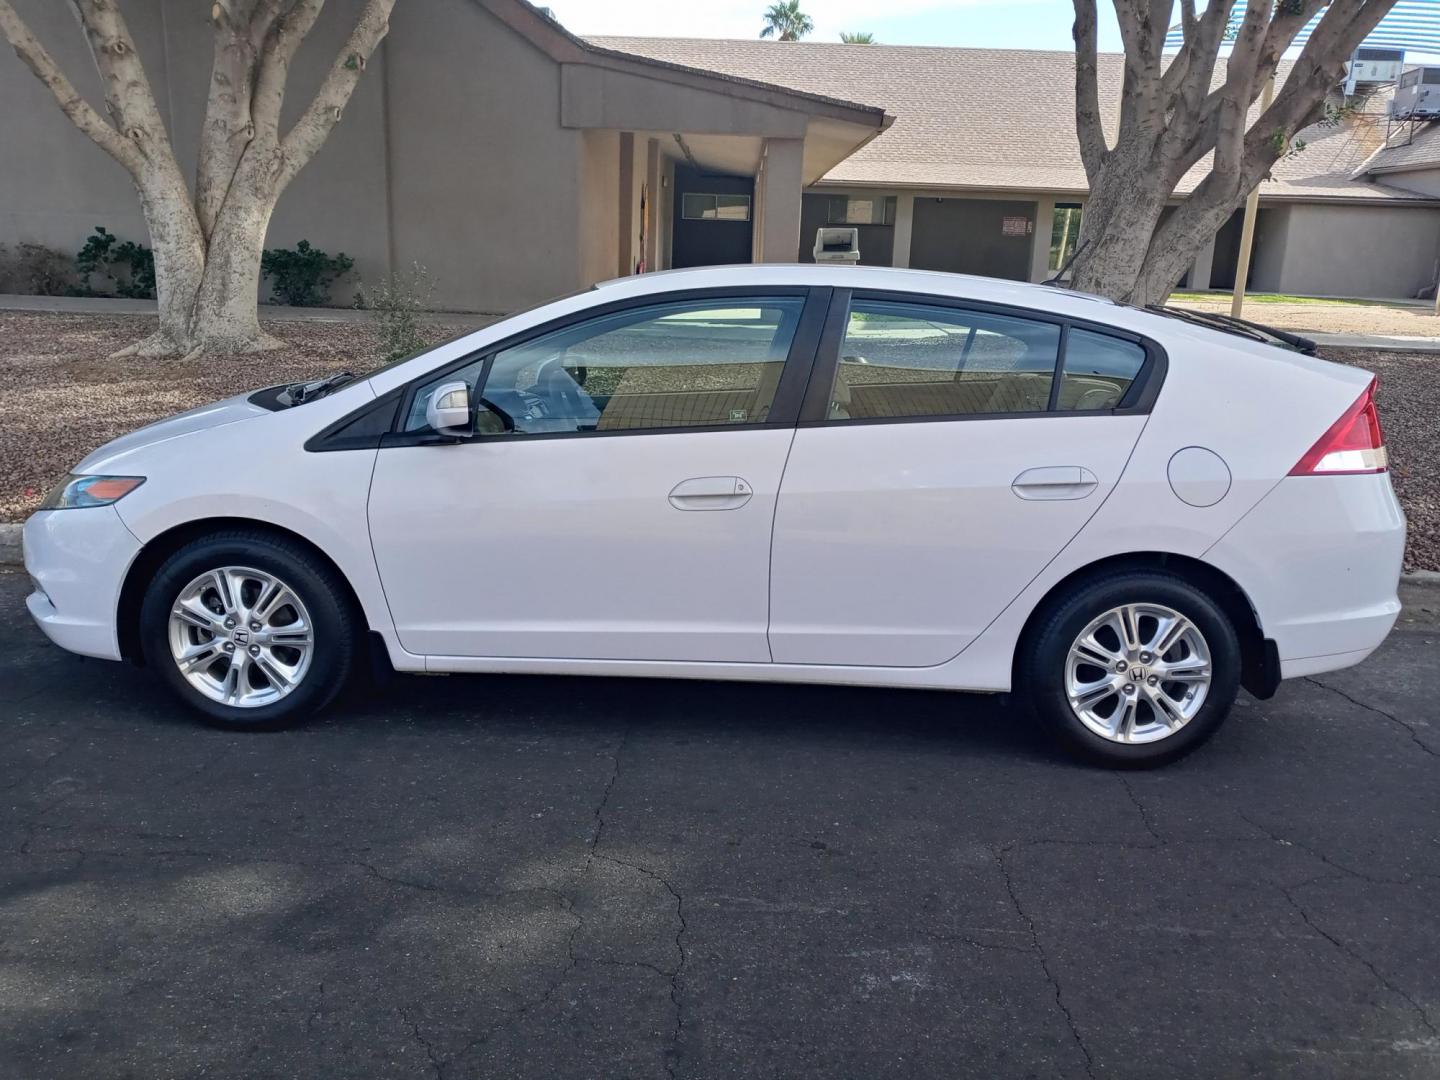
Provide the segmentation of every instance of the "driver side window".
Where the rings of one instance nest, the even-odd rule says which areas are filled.
[[[509,420],[515,434],[544,434],[601,431],[636,431],[759,424],[767,420],[805,301],[803,296],[678,301],[623,310],[560,329],[496,353],[478,392],[474,383],[485,370],[480,361],[420,389],[413,400],[405,430],[424,430],[427,396],[442,382],[464,378],[478,403]]]

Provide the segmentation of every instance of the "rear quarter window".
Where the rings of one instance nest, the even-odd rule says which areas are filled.
[[[1141,371],[1146,358],[1145,350],[1136,343],[1073,327],[1067,335],[1061,386],[1057,406],[1061,411],[1086,411],[1114,409],[1118,406]]]

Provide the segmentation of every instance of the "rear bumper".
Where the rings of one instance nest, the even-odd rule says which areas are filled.
[[[1230,575],[1245,590],[1256,610],[1264,637],[1275,641],[1282,677],[1289,678],[1345,667],[1360,662],[1385,639],[1401,611],[1396,589],[1404,560],[1405,521],[1387,474],[1286,477],[1205,555],[1205,560]]]
[[[23,533],[25,566],[36,587],[27,600],[27,609],[50,641],[70,652],[111,660],[121,659],[116,622],[119,597],[125,573],[142,546],[124,525],[112,505],[103,507],[37,512],[26,521]]]

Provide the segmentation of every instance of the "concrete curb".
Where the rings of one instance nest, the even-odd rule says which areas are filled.
[[[17,524],[0,523],[0,566],[23,566],[22,543],[22,526]],[[1402,574],[1402,582],[1409,586],[1440,588],[1440,571],[1419,570]]]
[[[23,565],[22,544],[22,526],[18,524],[0,524],[0,565]]]

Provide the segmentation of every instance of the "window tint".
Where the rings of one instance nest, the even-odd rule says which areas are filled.
[[[693,301],[626,310],[556,331],[497,353],[475,398],[510,420],[516,434],[635,430],[754,424],[766,421],[804,304],[803,296]],[[479,362],[422,388],[411,406],[407,430],[425,430],[425,401],[439,383],[463,378],[473,386],[482,369]]]
[[[1058,354],[1059,326],[1011,317],[915,304],[858,300],[852,306],[829,410],[831,420],[879,418],[928,417],[1046,411]]]
[[[1072,327],[1067,337],[1064,370],[1058,404],[1061,410],[1113,409],[1117,407],[1144,364],[1146,354],[1143,348],[1134,343]]]

